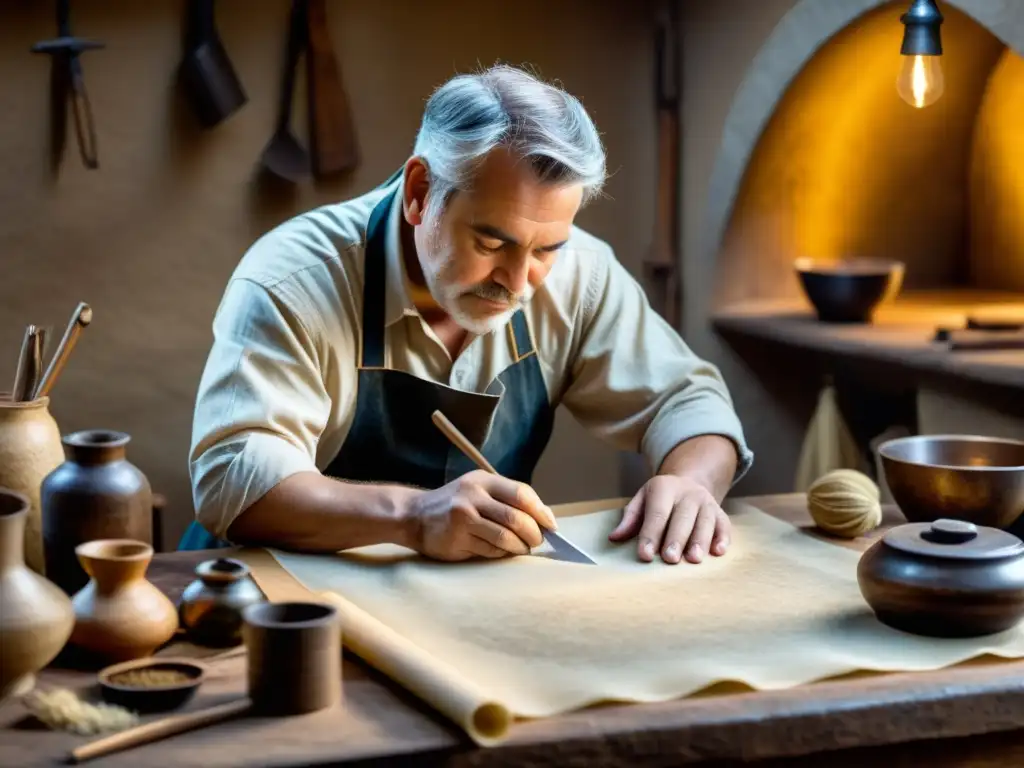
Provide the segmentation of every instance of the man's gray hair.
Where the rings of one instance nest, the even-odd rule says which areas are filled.
[[[499,65],[479,73],[456,76],[437,89],[428,100],[414,149],[414,154],[425,158],[430,170],[431,188],[429,207],[439,213],[454,192],[469,189],[476,169],[488,153],[498,147],[506,147],[529,162],[541,182],[562,185],[582,184],[584,204],[601,192],[606,176],[605,154],[598,131],[580,101],[563,90],[515,67]]]

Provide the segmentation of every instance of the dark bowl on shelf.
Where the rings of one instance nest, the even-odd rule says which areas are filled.
[[[112,665],[98,672],[98,681],[104,700],[141,714],[168,711],[182,706],[193,697],[205,678],[207,669],[204,665],[188,659],[150,657]],[[138,677],[154,673],[172,674],[177,679],[169,682],[150,681],[140,685]]]
[[[905,268],[903,262],[867,258],[843,260],[832,262],[801,258],[794,265],[800,279],[804,292],[815,309],[819,320],[834,323],[870,323],[877,307],[885,300],[893,298],[901,289]]]
[[[903,437],[884,442],[878,449],[884,476],[894,501],[910,522],[931,522],[943,518],[962,520],[977,525],[1007,530],[1019,535],[1024,504],[1024,441],[991,437],[953,434]]]

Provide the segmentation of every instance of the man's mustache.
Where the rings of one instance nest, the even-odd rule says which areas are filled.
[[[493,281],[480,284],[471,289],[467,293],[483,299],[507,305],[511,307],[521,303],[522,297],[499,284]]]

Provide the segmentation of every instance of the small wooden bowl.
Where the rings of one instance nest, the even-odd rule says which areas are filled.
[[[105,668],[98,673],[98,680],[103,697],[108,702],[139,713],[162,712],[182,706],[192,698],[206,676],[206,667],[192,660],[171,658],[146,658],[113,665]],[[137,678],[153,672],[170,672],[182,674],[188,679],[169,683],[151,683],[135,682],[125,678],[132,672]]]

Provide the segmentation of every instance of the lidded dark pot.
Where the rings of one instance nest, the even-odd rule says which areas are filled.
[[[861,556],[857,572],[860,591],[880,621],[894,628],[914,634],[937,637],[974,637],[997,633],[1015,627],[1024,616],[1024,541],[1009,532],[958,520],[940,519],[932,522],[910,523],[892,528]]]
[[[250,575],[250,570],[245,563],[229,558],[218,558],[201,563],[194,572],[198,578],[185,588],[179,604],[179,618],[181,626],[186,629],[189,640],[199,645],[210,647],[229,647],[242,643],[243,612],[246,607],[265,601],[265,597]]]
[[[108,430],[84,430],[62,437],[66,460],[43,479],[41,490],[42,525],[47,576],[71,596],[90,582],[74,551],[79,544],[104,539],[127,539],[152,545],[152,491],[146,476],[127,460],[126,452],[130,437],[126,433]]]

